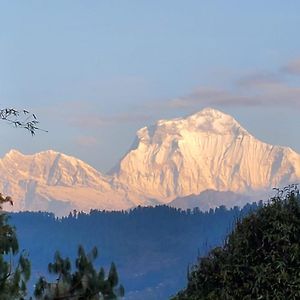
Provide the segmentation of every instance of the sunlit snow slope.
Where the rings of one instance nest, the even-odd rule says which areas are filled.
[[[116,168],[115,176],[124,184],[137,192],[160,200],[164,202],[170,201],[177,197],[181,197],[193,194],[197,195],[206,190],[229,191],[241,193],[263,190],[297,181],[300,177],[300,155],[289,148],[271,145],[261,142],[250,134],[232,117],[214,109],[208,108],[188,117],[169,120],[160,120],[153,126],[141,128],[137,133],[137,140],[133,149],[129,151]]]
[[[132,193],[128,192],[126,188],[114,181],[112,177],[103,175],[82,161],[72,157],[51,150],[32,155],[24,155],[16,150],[12,150],[0,160],[0,190],[6,195],[12,195],[14,202],[13,210],[35,210],[52,211],[59,215],[67,214],[74,209],[88,211],[93,208],[110,210],[121,209],[126,209],[141,204],[153,204],[153,202],[148,203],[147,199],[139,198]],[[11,209],[7,205],[5,209]],[[136,203],[134,199],[138,199]]]
[[[290,148],[270,145],[258,140],[250,134],[232,117],[219,111],[208,108],[188,117],[169,120],[160,120],[154,125],[140,129],[133,147],[112,171],[111,175],[104,175],[81,160],[51,150],[31,155],[25,155],[15,150],[10,151],[0,161],[0,190],[6,195],[12,195],[14,202],[13,210],[43,210],[52,211],[59,215],[66,214],[73,209],[88,211],[93,208],[112,210],[128,209],[137,205],[153,205],[159,203],[168,203],[176,199],[172,204],[187,208],[188,204],[181,201],[193,202],[187,195],[197,195],[209,189],[209,206],[202,204],[203,207],[212,207],[220,204],[220,195],[213,201],[212,191],[231,192],[230,203],[223,202],[229,205],[240,204],[249,196],[268,191],[273,187],[297,182],[300,178],[300,156]],[[232,193],[241,194],[247,197],[238,199]],[[202,197],[202,201],[208,198]]]

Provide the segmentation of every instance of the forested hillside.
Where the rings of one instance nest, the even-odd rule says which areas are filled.
[[[29,253],[32,264],[32,273],[31,282],[35,283],[38,276],[47,274],[47,265],[51,261],[56,250],[60,251],[62,255],[75,258],[78,244],[81,244],[88,250],[95,246],[99,249],[99,259],[97,263],[107,269],[112,261],[116,263],[120,279],[125,288],[125,299],[166,299],[185,286],[188,266],[194,263],[198,256],[205,255],[212,247],[222,244],[237,219],[245,215],[251,210],[257,209],[257,204],[247,205],[242,209],[236,208],[228,210],[223,206],[217,209],[206,212],[202,212],[197,209],[185,211],[165,206],[149,207],[139,207],[129,211],[116,212],[98,211],[94,210],[88,214],[75,212],[64,218],[58,219],[53,214],[45,213],[22,212],[11,214],[10,223],[16,226],[21,249],[26,249]]]

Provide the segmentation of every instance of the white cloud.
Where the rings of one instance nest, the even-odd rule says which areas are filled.
[[[287,72],[300,75],[300,59],[292,62],[281,68],[276,72],[258,71],[242,76],[234,83],[230,89],[221,89],[217,87],[206,87],[200,86],[191,93],[187,95],[170,100],[166,102],[165,108],[183,109],[188,108],[196,108],[200,106],[268,106],[272,105],[281,106],[290,106],[296,108],[300,108],[300,86],[295,80],[291,81],[286,78],[285,73]]]
[[[273,83],[271,84],[267,84],[250,87],[252,88],[245,87],[232,90],[221,90],[217,88],[199,88],[194,92],[189,95],[174,99],[168,100],[166,107],[171,108],[195,108],[200,106],[215,106],[213,105],[222,106],[263,106],[274,105],[291,106],[300,108],[300,87],[297,87],[281,83]]]

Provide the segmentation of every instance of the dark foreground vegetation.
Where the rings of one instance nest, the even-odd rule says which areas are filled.
[[[202,212],[197,209],[184,211],[164,206],[152,208],[139,207],[129,212],[108,212],[92,211],[88,214],[75,212],[64,218],[58,220],[53,214],[28,212],[14,213],[10,215],[10,223],[16,226],[20,249],[26,249],[31,263],[31,276],[27,286],[29,295],[33,292],[33,286],[41,276],[45,276],[49,282],[56,282],[57,274],[47,274],[47,267],[49,262],[53,261],[54,254],[58,249],[62,258],[68,257],[73,266],[74,273],[75,261],[78,257],[78,245],[83,245],[85,249],[90,250],[96,246],[100,255],[92,261],[97,271],[102,265],[106,271],[111,268],[111,262],[114,262],[121,282],[125,288],[125,299],[137,299],[152,300],[167,299],[185,286],[186,282],[187,267],[192,264],[197,256],[206,254],[213,247],[222,244],[226,236],[231,230],[237,219],[258,208],[256,204],[245,206],[242,210],[235,208],[228,210],[223,207],[207,212]],[[45,292],[49,292],[46,285],[39,281],[38,288],[45,287]],[[70,287],[70,282],[66,284]]]
[[[124,289],[122,285],[118,286],[118,276],[115,265],[112,263],[107,277],[103,268],[97,271],[93,264],[98,254],[96,246],[87,254],[82,246],[79,246],[75,266],[72,267],[72,263],[69,258],[63,258],[57,250],[54,257],[54,262],[48,264],[48,272],[54,276],[46,278],[45,276],[36,277],[37,281],[34,287],[34,298],[38,300],[61,300],[66,299],[82,300],[86,299],[95,300],[112,300],[124,296]],[[24,250],[19,253],[19,243],[16,234],[15,228],[8,224],[8,218],[2,209],[2,204],[8,202],[13,203],[10,197],[3,197],[0,192],[0,300],[7,300],[33,298],[28,296],[27,286],[31,273],[31,264],[28,255]],[[33,285],[30,290],[33,291]]]
[[[186,288],[174,296],[174,300],[221,299],[300,299],[300,210],[298,187],[289,187],[270,200],[267,204],[252,204],[240,209],[236,207],[228,211],[224,206],[208,212],[202,212],[197,209],[184,211],[164,206],[152,208],[139,207],[128,212],[110,212],[93,210],[89,214],[74,212],[68,216],[60,219],[49,213],[41,213],[26,212],[10,214],[9,222],[16,227],[18,238],[12,226],[7,224],[7,217],[3,212],[0,216],[1,225],[0,240],[0,299],[29,299],[30,295],[35,299],[101,299],[100,294],[105,295],[105,299],[116,299],[124,294],[124,289],[119,284],[118,276],[125,287],[125,299],[167,299],[174,295],[187,284]],[[199,260],[194,267],[193,262],[198,255]],[[84,249],[92,250],[86,253]]]
[[[228,237],[223,247],[216,247],[205,256],[200,259],[198,264],[191,269],[188,275],[188,287],[172,299],[177,300],[225,299],[300,299],[300,214],[299,193],[297,187],[292,186],[278,193],[268,204],[241,220],[237,222],[235,229]]]

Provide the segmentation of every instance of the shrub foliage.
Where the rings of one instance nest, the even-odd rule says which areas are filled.
[[[188,272],[188,287],[172,299],[177,300],[222,299],[300,299],[300,215],[299,192],[297,186],[293,185],[278,191],[276,196],[270,199],[268,203],[242,220],[238,221],[234,230],[228,237],[223,247],[214,248],[207,256],[200,259],[197,265]]]

